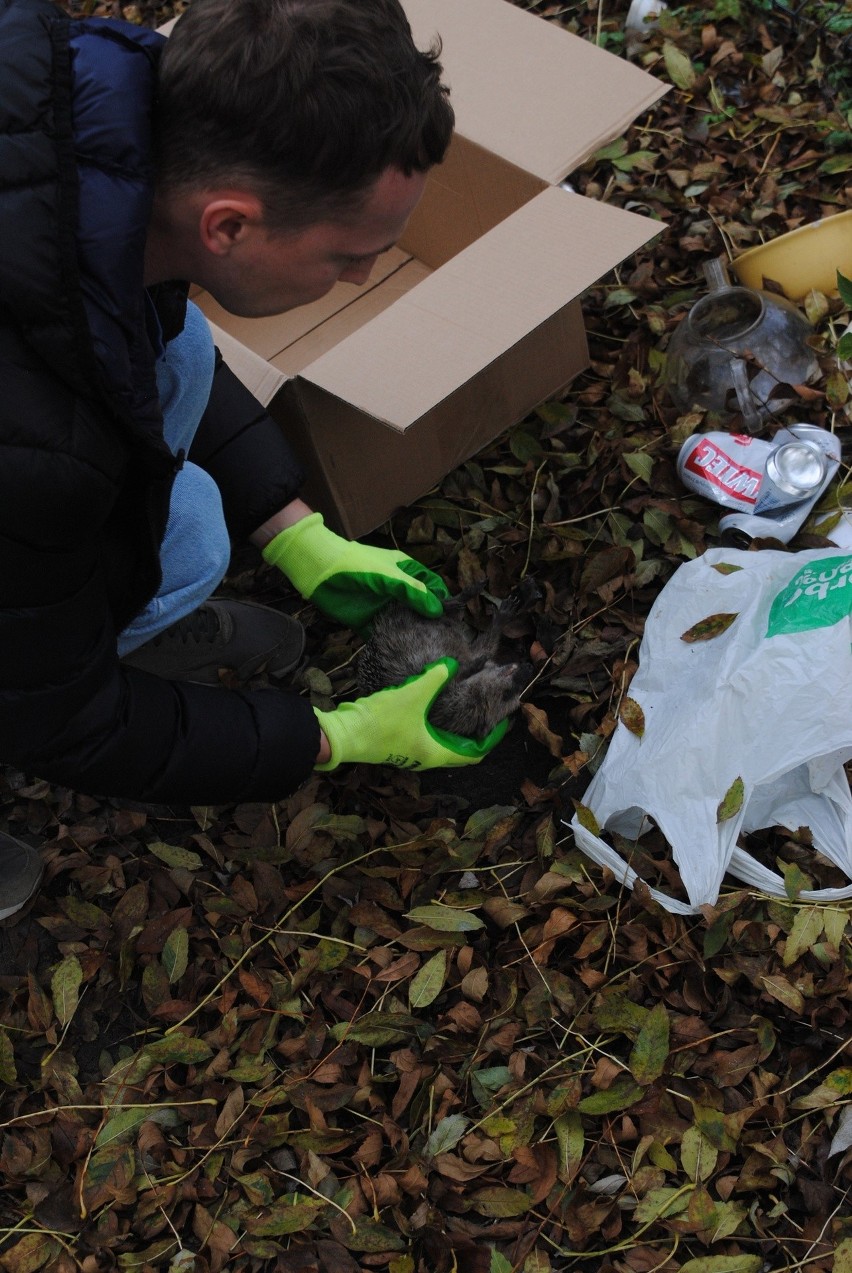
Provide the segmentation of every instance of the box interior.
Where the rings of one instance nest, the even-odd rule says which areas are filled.
[[[316,302],[282,314],[260,319],[239,318],[227,312],[206,292],[196,289],[193,298],[216,324],[289,377],[303,372],[311,363],[372,320],[547,186],[544,182],[456,134],[444,163],[430,172],[425,191],[399,244],[378,260],[367,282],[359,286],[342,282]]]

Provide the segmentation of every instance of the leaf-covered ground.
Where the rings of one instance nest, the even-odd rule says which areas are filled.
[[[710,1273],[852,1270],[850,980],[848,909],[797,903],[801,888],[844,881],[798,837],[771,831],[748,846],[770,864],[781,861],[789,895],[784,901],[726,887],[714,911],[675,917],[582,858],[565,826],[614,727],[633,672],[647,609],[677,566],[717,542],[715,510],[681,488],[673,466],[680,441],[707,420],[679,417],[658,383],[669,334],[703,288],[701,264],[850,205],[850,10],[839,3],[719,3],[673,11],[631,55],[674,86],[656,109],[571,177],[579,192],[661,218],[660,238],[585,297],[593,364],[562,401],[547,404],[392,523],[387,533],[458,587],[485,580],[472,620],[529,573],[543,596],[505,641],[536,665],[527,703],[502,747],[478,770],[422,775],[366,767],[318,776],[282,805],[148,811],[79,795],[7,770],[0,781],[3,826],[44,848],[47,883],[28,916],[0,931],[0,1119],[0,1266],[6,1270],[232,1270],[283,1273],[544,1273],[548,1270]],[[824,375],[786,419],[806,418],[849,436],[847,389],[833,352],[849,316],[839,298],[809,297]],[[322,702],[350,693],[356,639],[300,609],[311,629],[311,663],[302,689]],[[623,13],[579,3],[521,5],[623,54]],[[299,610],[278,579],[241,558],[228,585],[236,592]],[[633,861],[671,892],[680,888],[661,842],[645,836]],[[170,5],[125,7],[132,20],[162,21]],[[802,532],[793,547],[824,543]]]

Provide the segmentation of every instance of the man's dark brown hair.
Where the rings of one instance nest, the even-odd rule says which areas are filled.
[[[155,117],[159,185],[166,190],[243,184],[259,196],[270,228],[284,230],[357,213],[361,201],[384,170],[423,171],[443,159],[455,122],[446,87],[441,84],[440,41],[424,52],[417,49],[399,0],[194,0],[164,47]]]

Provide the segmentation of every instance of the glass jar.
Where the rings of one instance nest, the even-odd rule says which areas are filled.
[[[713,411],[749,432],[757,432],[765,420],[800,401],[792,386],[816,381],[820,373],[819,363],[808,343],[814,329],[794,303],[770,293],[729,284],[722,261],[714,261],[705,266],[710,292],[694,304],[671,335],[667,351],[664,380],[672,400],[681,411],[696,409]]]

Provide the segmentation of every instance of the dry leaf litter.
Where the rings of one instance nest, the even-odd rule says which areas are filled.
[[[325,1273],[557,1273],[735,1273],[852,1271],[850,983],[848,908],[800,905],[800,889],[842,883],[800,836],[768,832],[748,847],[784,872],[787,901],[729,889],[702,917],[675,917],[582,859],[565,828],[621,712],[631,719],[629,687],[647,609],[675,568],[717,542],[717,510],[682,489],[674,471],[679,443],[714,421],[676,414],[659,385],[669,334],[702,290],[702,263],[851,205],[850,9],[838,2],[721,1],[669,10],[626,51],[621,8],[539,2],[520,5],[638,62],[674,86],[659,106],[570,177],[578,192],[660,217],[660,238],[584,297],[593,363],[562,401],[548,403],[387,526],[377,541],[398,543],[460,588],[483,585],[468,611],[477,626],[522,577],[534,577],[542,597],[503,637],[507,655],[531,660],[535,670],[525,703],[502,747],[478,770],[424,775],[364,767],[316,777],[282,805],[143,810],[78,795],[8,770],[0,778],[3,827],[43,847],[47,868],[43,893],[20,924],[0,930],[0,1265],[4,1270]],[[850,436],[849,388],[833,351],[850,316],[842,299],[811,294],[802,305],[817,328],[821,377],[791,413]],[[303,608],[312,648],[302,687],[322,707],[353,691],[358,640]],[[296,610],[279,580],[247,558],[227,581],[233,593]],[[183,6],[88,2],[74,11],[156,25]],[[644,837],[637,869],[677,891],[664,843]],[[806,527],[792,548],[825,544]]]

